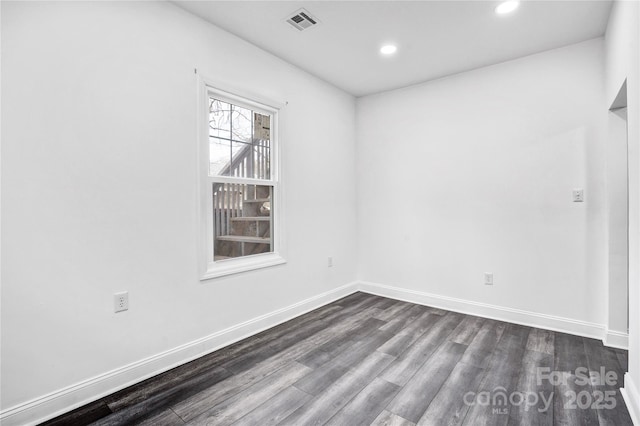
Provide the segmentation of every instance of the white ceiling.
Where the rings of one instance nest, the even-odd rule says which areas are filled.
[[[356,96],[361,96],[410,85],[602,36],[605,31],[611,5],[609,0],[522,1],[516,12],[506,16],[495,15],[494,9],[500,1],[451,1],[175,1],[178,6],[214,24]],[[319,25],[301,32],[290,26],[285,19],[303,6],[320,21]],[[399,51],[392,57],[382,57],[378,49],[384,42],[395,42]]]

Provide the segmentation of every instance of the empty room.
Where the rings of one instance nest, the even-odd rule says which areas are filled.
[[[0,1],[0,151],[1,313],[0,425],[396,425],[640,425],[640,0],[370,1],[4,1]]]

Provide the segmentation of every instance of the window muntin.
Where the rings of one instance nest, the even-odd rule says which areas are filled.
[[[209,174],[213,176],[228,176],[259,179],[270,179],[271,163],[271,131],[272,115],[257,111],[220,100],[215,95],[209,97],[209,143],[210,163]]]

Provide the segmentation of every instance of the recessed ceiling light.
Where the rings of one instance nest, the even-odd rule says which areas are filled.
[[[389,55],[393,54],[397,51],[397,47],[396,46],[391,44],[386,44],[388,45],[383,45],[380,49],[380,53],[384,54],[385,55]]]
[[[495,8],[495,12],[498,14],[507,14],[511,12],[512,12],[518,8],[520,2],[517,0],[508,0],[510,1],[505,1],[499,5]]]

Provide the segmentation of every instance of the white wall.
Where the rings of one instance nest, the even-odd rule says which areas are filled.
[[[640,422],[640,246],[640,42],[640,4],[636,1],[616,1],[612,9],[605,38],[606,42],[606,106],[612,104],[625,80],[627,81],[628,144],[629,152],[628,160],[629,174],[629,372],[625,377],[625,385],[626,402],[636,422]]]
[[[359,276],[366,281],[478,303],[560,317],[579,323],[604,324],[607,271],[604,180],[605,174],[603,133],[606,116],[603,88],[603,39],[597,39],[388,93],[361,98],[357,101],[358,169]],[[572,203],[572,188],[585,188],[585,203]],[[483,272],[494,272],[494,286],[483,286]]]
[[[608,340],[614,340],[611,336],[628,334],[628,203],[627,118],[627,108],[612,110],[608,115],[609,132],[606,141],[607,156],[606,156],[608,237],[608,291],[607,336]]]
[[[630,379],[640,385],[640,290],[640,238],[640,160],[638,117],[638,3],[621,1],[614,6],[606,39],[606,91],[602,86],[603,41],[595,40],[443,79],[423,85],[360,99],[356,118],[353,98],[248,44],[166,3],[61,3],[1,2],[2,84],[2,312],[2,409],[6,412],[54,392],[54,396],[76,388],[65,388],[149,359],[273,311],[335,289],[356,278],[414,290],[594,324],[606,324],[607,245],[605,176],[606,111],[624,78],[628,78],[631,196],[631,294]],[[289,104],[282,112],[289,262],[283,266],[201,283],[197,280],[196,177],[196,88],[194,68],[222,82]],[[131,310],[112,314],[112,294],[121,289],[130,291]],[[584,187],[586,203],[571,203],[572,188]],[[482,285],[483,271],[496,274],[493,288]],[[107,385],[117,388],[132,376],[113,376]],[[150,364],[159,370],[168,366],[162,357]],[[48,407],[78,405],[84,401],[64,401]],[[329,255],[334,256],[334,268],[325,267]]]
[[[168,3],[122,2],[2,2],[2,401],[3,410],[170,350],[243,322],[343,286],[355,279],[355,105],[354,98]],[[205,282],[198,281],[196,249],[196,69],[223,82],[289,105],[281,113],[288,256],[287,265]],[[130,291],[130,311],[114,315],[111,295],[121,290]],[[327,256],[334,256],[334,267],[327,269]],[[124,385],[116,378],[113,387]]]

